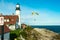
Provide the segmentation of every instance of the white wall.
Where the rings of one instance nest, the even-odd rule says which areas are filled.
[[[19,18],[18,22],[19,20],[18,24],[20,27],[21,29],[21,21],[20,10],[16,10],[16,16],[17,14]]]
[[[19,28],[20,28],[18,24],[18,18],[16,21],[15,27],[16,25],[16,29]]]
[[[14,25],[10,25],[9,28],[9,29],[14,30],[15,30],[15,23]]]

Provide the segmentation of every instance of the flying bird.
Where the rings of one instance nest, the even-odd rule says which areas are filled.
[[[32,12],[32,15],[38,15],[40,14],[36,12]]]
[[[32,14],[34,16],[39,15],[39,13],[33,11]],[[35,21],[36,21],[35,17],[34,20]]]

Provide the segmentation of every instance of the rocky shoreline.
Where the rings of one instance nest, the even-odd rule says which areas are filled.
[[[52,31],[42,28],[41,29],[40,28],[33,28],[33,29],[29,29],[29,28],[24,29],[23,32],[25,34],[25,38],[24,35],[21,34],[22,35],[22,38],[24,38],[24,40],[60,40],[60,34],[56,33]],[[20,37],[21,38],[21,37]],[[23,39],[22,40],[23,40]]]

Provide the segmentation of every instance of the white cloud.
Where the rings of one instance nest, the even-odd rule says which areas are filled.
[[[60,20],[59,22],[60,18],[59,20],[59,15],[54,12],[46,10],[36,10],[34,9],[34,11],[39,12],[40,15],[39,16],[35,16],[33,17],[32,18],[31,13],[33,10],[31,9],[26,7],[26,9],[24,6],[24,9],[22,13],[23,13],[22,19],[23,18],[26,20],[21,20],[28,24],[33,25],[60,25]],[[36,21],[33,20],[36,19]],[[54,13],[55,13],[55,14],[54,15]],[[56,17],[56,15],[57,15],[57,16]]]

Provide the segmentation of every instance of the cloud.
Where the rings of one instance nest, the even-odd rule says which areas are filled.
[[[58,12],[54,12],[49,10],[38,10],[34,9],[34,11],[39,12],[40,15],[38,16],[33,16],[35,17],[31,16],[31,14],[33,10],[29,8],[25,7],[27,8],[24,7],[24,9],[22,13],[23,14],[22,18],[26,20],[21,20],[25,22],[24,23],[32,25],[60,25],[60,20],[59,22],[60,18],[59,20],[59,14],[60,13],[56,14]],[[33,20],[36,19],[36,21]],[[28,11],[28,9],[29,9],[29,10]]]

